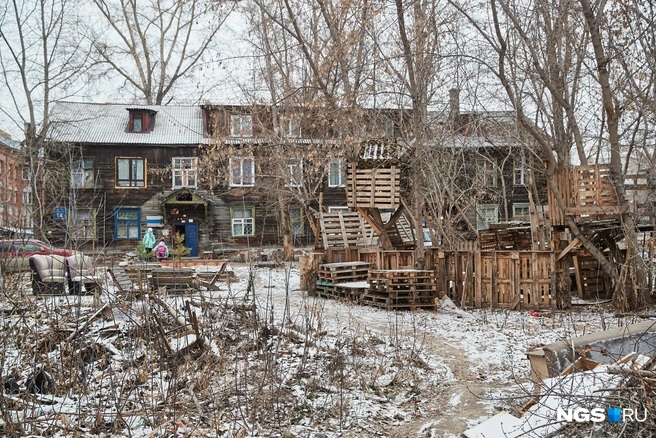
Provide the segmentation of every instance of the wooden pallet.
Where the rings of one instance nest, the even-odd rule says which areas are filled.
[[[321,229],[323,240],[324,248],[335,247],[335,246],[346,248],[370,246],[374,241],[376,236],[370,225],[356,212],[339,212],[335,213],[321,213],[320,218]]]
[[[347,203],[349,207],[376,208],[398,208],[400,204],[400,170],[394,166],[387,168],[361,169],[349,164],[348,173],[348,180],[346,185],[347,191]]]
[[[371,269],[371,264],[366,262],[343,262],[341,263],[332,263],[320,265],[317,274],[318,282],[324,284],[333,284],[366,280],[368,277],[370,267]]]
[[[179,293],[186,292],[197,288],[194,269],[189,268],[156,268],[152,270],[152,276],[150,279],[150,283],[155,291],[165,288],[168,292]]]
[[[418,270],[386,270],[384,271],[370,271],[369,282],[370,286],[368,291],[363,296],[361,302],[364,304],[394,310],[436,310],[435,298],[437,297],[437,288],[434,271]]]
[[[359,303],[362,297],[368,290],[368,285],[366,281],[361,281],[357,282],[352,282],[330,285],[323,285],[317,284],[316,289],[316,295],[322,298],[331,299],[336,299],[353,303]]]
[[[437,309],[437,305],[435,303],[435,298],[429,301],[403,300],[397,300],[369,294],[364,294],[360,302],[363,305],[381,308],[388,310],[408,310],[412,311],[419,310],[429,310],[433,311]]]

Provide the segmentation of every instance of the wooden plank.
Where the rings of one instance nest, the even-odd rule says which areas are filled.
[[[580,244],[580,239],[576,238],[571,242],[570,242],[566,248],[560,253],[556,259],[556,261],[558,261],[564,257],[569,251]]]
[[[575,272],[575,276],[577,284],[577,289],[578,297],[583,300],[583,289],[582,280],[581,276],[579,263],[578,256],[574,255],[572,258]]]
[[[532,277],[533,281],[532,294],[533,299],[531,304],[537,308],[539,307],[540,297],[539,299],[538,280],[538,261],[536,252],[531,252],[532,272]]]

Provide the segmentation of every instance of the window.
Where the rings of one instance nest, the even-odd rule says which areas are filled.
[[[115,236],[116,240],[138,240],[141,238],[140,223],[140,209],[136,208],[117,208],[114,210],[115,222]]]
[[[145,159],[141,158],[116,158],[116,187],[145,187],[145,170],[146,164]]]
[[[252,137],[252,115],[230,115],[230,133],[231,137]]]
[[[329,164],[328,180],[328,187],[343,187],[344,185],[343,174],[342,169],[343,167],[341,159],[332,159]]]
[[[477,180],[480,185],[486,187],[496,187],[497,183],[497,170],[496,165],[493,161],[485,160],[477,160]]]
[[[498,204],[478,204],[477,207],[477,229],[481,230],[488,228],[489,224],[498,223]]]
[[[30,205],[32,202],[31,192],[30,187],[27,187],[23,190],[22,195],[22,201],[23,205]]]
[[[29,167],[26,167],[26,164],[23,168],[22,166],[22,180],[27,181],[30,179],[30,172],[31,174]]]
[[[295,158],[287,160],[286,187],[301,187],[303,180],[303,160],[299,158]]]
[[[76,209],[71,211],[71,224],[69,229],[72,237],[78,240],[90,240],[95,238],[95,219],[96,213],[95,209]]]
[[[527,180],[526,169],[524,164],[522,160],[516,159],[513,164],[513,184],[516,186],[526,185]]]
[[[73,162],[71,173],[71,188],[93,188],[95,179],[94,170],[94,157],[85,157]]]
[[[513,219],[518,220],[530,220],[530,203],[514,203],[512,207],[513,215]]]
[[[284,118],[282,124],[282,131],[284,136],[288,138],[301,138],[301,128],[300,117],[296,116],[289,116]]]
[[[143,130],[143,118],[142,114],[135,113],[134,115],[133,113],[133,132],[142,132]]]
[[[189,188],[197,188],[197,158],[175,157],[173,159],[173,189],[188,187]]]
[[[230,186],[236,187],[243,186],[254,186],[254,158],[250,157],[236,157],[234,158],[230,158]]]
[[[303,207],[297,206],[299,207],[289,207],[289,214],[292,233],[293,236],[299,236],[304,234],[304,218]]]
[[[254,210],[253,206],[248,208],[231,208],[232,236],[236,237],[245,236],[254,236]]]

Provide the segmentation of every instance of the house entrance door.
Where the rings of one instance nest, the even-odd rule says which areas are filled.
[[[177,231],[184,235],[184,239],[183,243],[185,247],[190,249],[189,256],[194,257],[198,257],[198,248],[199,230],[198,223],[173,223],[173,236]]]

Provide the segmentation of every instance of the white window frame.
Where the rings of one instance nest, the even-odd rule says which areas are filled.
[[[291,158],[287,160],[286,167],[286,182],[285,187],[302,187],[303,183],[303,158]]]
[[[255,207],[251,207],[237,208],[233,207],[230,212],[231,216],[231,235],[234,237],[251,237],[255,236]],[[249,211],[251,216],[235,217],[235,213],[240,211],[243,212]],[[251,229],[251,233],[247,234],[244,232],[249,225]],[[238,227],[241,229],[241,233],[235,233],[236,227]]]
[[[22,205],[26,206],[27,205],[31,205],[32,203],[32,195],[31,188],[28,186],[23,189],[22,194]]]
[[[489,160],[483,159],[479,159],[476,163],[476,173],[477,180],[480,185],[484,187],[497,187],[498,182],[497,173],[497,167],[495,162]]]
[[[230,116],[230,133],[231,137],[238,137],[245,138],[253,136],[253,122],[252,115],[246,114],[234,114]]]
[[[254,186],[255,180],[255,176],[254,157],[233,157],[229,159],[230,179],[230,187],[249,187]],[[250,175],[245,174],[244,170],[250,168]]]
[[[95,173],[94,169],[95,165],[95,157],[84,157],[73,162],[71,173],[71,188],[93,188],[95,183]]]
[[[303,206],[290,206],[289,209],[289,213],[290,223],[292,231],[292,236],[300,236],[304,235],[304,230],[305,214]],[[294,210],[298,211],[298,216],[293,215],[292,212]],[[296,226],[299,232],[294,232]]]
[[[530,217],[530,203],[513,203],[512,207],[513,215],[513,219],[518,216],[524,217]],[[522,211],[526,211],[526,214],[518,214],[517,210],[518,210],[521,209]]]
[[[489,224],[499,223],[499,204],[477,204],[476,209],[476,219],[477,229],[480,230],[489,228]],[[492,211],[493,215],[483,214],[483,212],[489,212]]]
[[[513,185],[518,186],[525,186],[527,183],[527,178],[526,167],[523,160],[516,159],[513,163]]]
[[[172,166],[173,170],[172,175],[172,189],[187,188],[197,188],[198,179],[197,178],[198,174],[197,170],[198,164],[198,157],[172,157]],[[180,183],[176,184],[176,179],[180,179]]]
[[[343,159],[339,158],[335,158],[330,160],[328,167],[328,187],[332,188],[335,187],[345,187],[344,179],[343,164]],[[337,183],[333,182],[333,175],[337,175]],[[334,167],[337,167],[336,172]]]
[[[300,138],[302,133],[301,128],[301,120],[299,116],[288,116],[283,118],[283,122],[282,131],[284,136],[288,138]]]
[[[70,228],[73,238],[77,241],[94,240],[96,236],[96,209],[82,208],[84,209],[70,209]]]

